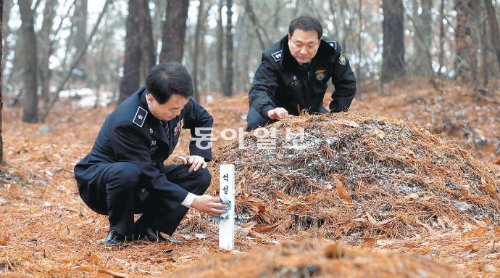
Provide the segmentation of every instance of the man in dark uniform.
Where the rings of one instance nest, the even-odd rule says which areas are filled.
[[[204,108],[190,98],[193,92],[192,79],[185,67],[178,63],[167,63],[153,67],[146,78],[146,88],[142,87],[119,105],[106,119],[97,137],[90,153],[75,165],[75,175],[80,195],[85,204],[98,213],[108,215],[110,225],[110,229],[105,241],[106,246],[121,246],[126,240],[145,239],[152,241],[166,241],[160,231],[171,236],[190,207],[213,216],[218,216],[225,211],[226,205],[220,203],[221,199],[204,194],[210,184],[211,176],[206,167],[206,163],[212,159],[209,141],[213,118]],[[184,164],[164,166],[163,162],[171,155],[179,139],[181,128],[191,129],[190,156],[184,160]],[[134,223],[134,213],[142,213],[141,217]]]
[[[327,113],[328,111],[322,104],[327,87],[327,83],[330,78],[335,87],[329,107],[331,112],[347,111],[356,92],[356,79],[350,67],[349,61],[336,41],[322,36],[322,26],[318,20],[310,16],[300,16],[290,22],[288,35],[265,49],[262,55],[262,61],[255,74],[253,82],[249,95],[250,106],[247,118],[248,130],[263,126],[280,119],[291,117],[291,115],[300,115],[303,111],[309,113]]]

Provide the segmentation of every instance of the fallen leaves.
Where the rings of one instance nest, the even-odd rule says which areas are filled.
[[[0,169],[0,207],[4,216],[0,219],[0,265],[7,275],[60,276],[163,276],[189,262],[197,263],[205,257],[218,257],[215,226],[207,224],[196,230],[181,230],[182,235],[189,236],[189,241],[181,247],[140,242],[118,250],[109,250],[101,247],[108,228],[107,218],[91,212],[79,199],[72,176],[72,167],[90,148],[102,121],[112,108],[98,110],[68,111],[59,114],[59,123],[50,123],[52,131],[44,135],[36,134],[39,125],[25,125],[14,119],[6,120],[4,128],[6,155],[9,166]],[[495,220],[491,218],[472,219],[468,225],[469,232],[461,233],[463,226],[454,216],[440,211],[434,212],[425,207],[426,215],[412,214],[421,200],[436,204],[442,198],[431,191],[444,185],[453,193],[454,186],[459,190],[456,199],[465,202],[482,193],[498,199],[498,184],[479,175],[481,186],[478,194],[472,183],[460,183],[460,179],[444,180],[454,173],[454,165],[441,164],[440,159],[450,158],[441,155],[448,146],[434,149],[437,159],[422,167],[430,171],[417,173],[425,176],[424,183],[430,185],[425,193],[404,193],[408,198],[392,198],[380,203],[375,199],[384,193],[375,190],[384,175],[372,168],[365,172],[359,182],[349,183],[354,176],[347,177],[339,173],[342,166],[349,167],[349,161],[341,160],[334,167],[328,168],[324,162],[313,166],[317,171],[330,170],[329,174],[312,181],[319,184],[324,179],[326,186],[318,186],[322,190],[315,194],[306,193],[292,196],[270,187],[270,195],[254,197],[249,195],[236,205],[259,217],[241,225],[242,234],[249,238],[239,238],[237,247],[245,252],[254,244],[268,244],[277,238],[283,238],[295,222],[294,214],[305,220],[316,212],[345,231],[354,232],[367,228],[371,233],[381,226],[395,228],[397,224],[422,226],[432,234],[409,240],[386,238],[373,234],[360,237],[358,242],[347,240],[349,244],[376,249],[381,247],[407,253],[424,255],[460,267],[460,273],[467,276],[495,275],[495,264],[498,260],[499,228],[491,228]],[[243,125],[247,100],[245,95],[217,102],[210,108],[216,119],[215,124],[218,129]],[[343,144],[355,137],[342,138],[351,131],[361,129],[365,123],[343,118],[340,114],[335,123],[340,128],[328,130],[329,122],[323,126],[321,137],[337,137],[333,144],[323,146],[332,161]],[[424,141],[415,148],[405,144],[390,162],[396,166],[407,159],[410,164],[419,165],[423,146],[428,143]],[[249,193],[252,188],[250,183],[272,173],[258,170],[238,182],[238,194]],[[486,111],[468,123],[485,125],[474,127],[483,130],[487,141],[496,130],[486,125],[488,105],[480,107]],[[399,139],[382,127],[371,130],[377,143]],[[387,111],[392,118],[402,115],[413,109],[397,104]],[[300,244],[322,235],[313,229],[302,234],[306,237],[296,239]],[[383,110],[384,105],[372,105],[367,109],[363,108],[364,101],[359,101],[352,107],[354,111],[360,108],[369,113],[379,106]],[[356,206],[364,194],[374,199],[370,205],[360,209]],[[407,103],[399,99],[376,95],[374,101]],[[348,250],[338,244],[340,250],[333,251],[331,257],[344,258]],[[303,255],[310,247],[306,246],[288,250],[290,254]],[[415,120],[425,126],[425,113],[415,113]],[[283,207],[289,216],[284,218],[276,218],[278,207]],[[484,156],[494,154],[494,144],[487,143]],[[254,254],[248,265],[255,267],[262,254]],[[370,153],[358,150],[358,157],[373,159]],[[272,196],[276,202],[270,205],[261,199]],[[292,266],[283,270],[308,270],[302,266]],[[457,154],[457,165],[469,156]],[[327,207],[329,197],[336,201],[335,207]],[[312,117],[305,119],[308,125],[314,125],[316,120]],[[459,169],[465,174],[476,163]],[[454,92],[450,90],[449,103],[457,102],[457,98],[451,98]],[[275,166],[285,167],[289,164],[283,160]],[[400,97],[415,96],[415,92],[407,92]],[[438,234],[439,229],[454,233],[443,235]],[[373,258],[373,263],[382,263],[379,256]],[[247,151],[240,158],[253,158]],[[471,208],[480,212],[486,209],[481,206]],[[302,262],[309,262],[311,257],[301,257]],[[314,159],[305,159],[302,163],[311,164]],[[438,129],[441,123],[433,122],[433,128]],[[404,131],[397,131],[396,136],[403,136]],[[277,176],[275,184],[284,182]],[[221,273],[221,268],[213,267],[215,272]],[[404,190],[418,188],[401,186]],[[209,222],[200,217],[198,222]],[[423,130],[424,135],[431,136],[429,132]],[[70,114],[73,121],[65,120]],[[406,213],[401,207],[409,209]]]
[[[332,183],[334,184],[338,194],[339,194],[340,198],[346,201],[351,202],[352,202],[352,199],[345,188],[344,184],[341,181],[338,175],[334,174],[333,176],[332,174]]]

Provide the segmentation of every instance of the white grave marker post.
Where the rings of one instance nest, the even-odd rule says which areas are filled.
[[[220,196],[222,200],[230,200],[230,207],[227,213],[229,218],[225,219],[221,219],[219,226],[219,248],[230,251],[234,249],[234,235],[235,227],[234,223],[235,217],[235,166],[232,164],[224,164],[220,166]]]

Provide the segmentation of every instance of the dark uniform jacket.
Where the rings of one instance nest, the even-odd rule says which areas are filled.
[[[119,105],[106,119],[97,137],[90,153],[75,165],[75,176],[79,186],[85,186],[92,181],[101,167],[109,163],[122,162],[134,162],[142,171],[142,178],[145,182],[145,188],[166,191],[176,201],[180,203],[184,200],[188,193],[185,189],[176,184],[169,182],[166,177],[160,170],[164,162],[173,151],[179,139],[181,128],[191,129],[192,140],[204,138],[195,135],[195,127],[212,128],[213,118],[203,107],[191,99],[176,118],[167,122],[161,121],[154,117],[148,109],[146,98],[147,89],[143,87],[134,93]],[[209,162],[212,158],[211,149],[206,147],[208,142],[208,134],[199,149],[196,145],[196,140],[192,141],[189,146],[191,155],[199,155]],[[207,130],[200,133],[211,134]],[[81,196],[85,200],[85,196]]]
[[[261,63],[255,74],[252,86],[249,95],[250,105],[266,119],[268,111],[277,107],[284,107],[291,115],[299,115],[301,111],[305,109],[310,113],[318,113],[327,88],[327,82],[331,77],[335,90],[332,95],[333,99],[329,105],[331,112],[347,111],[356,92],[356,80],[347,58],[342,52],[341,48],[336,42],[325,37],[321,39],[317,54],[308,65],[300,65],[291,54],[288,47],[288,36],[268,47],[263,51]]]

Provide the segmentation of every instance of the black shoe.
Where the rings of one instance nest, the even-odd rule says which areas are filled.
[[[110,230],[104,242],[106,246],[113,247],[122,246],[127,238],[126,236],[121,235],[117,232],[113,230]]]
[[[144,239],[145,239],[152,242],[166,242],[167,240],[162,236],[160,232],[151,228],[143,228],[138,234],[136,238],[137,240]]]

